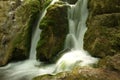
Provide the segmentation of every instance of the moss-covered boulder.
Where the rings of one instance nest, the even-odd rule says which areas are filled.
[[[8,3],[5,3],[9,5],[4,5],[5,7],[0,6],[0,9],[4,11],[6,11],[1,13],[0,14],[5,14],[1,16],[5,16],[5,20],[0,18],[0,20],[2,24],[1,26],[0,24],[0,38],[1,36],[0,41],[0,66],[4,65],[8,62],[12,60],[17,61],[17,60],[21,60],[25,59],[29,57],[29,53],[31,40],[32,28],[37,26],[35,24],[38,18],[40,9],[40,4],[39,0],[33,0],[29,1],[27,0],[23,2],[20,2],[20,0],[15,0],[8,2],[10,1],[4,0],[6,1],[0,1],[0,4],[3,5],[3,3],[7,2]],[[2,21],[3,20],[5,21]]]
[[[109,55],[111,56],[120,52],[120,3],[119,5],[120,1],[118,0],[89,0],[89,14],[90,12],[87,23],[88,29],[85,35],[84,41],[85,45],[84,43],[84,49],[88,51],[94,56],[100,57],[102,58]]]
[[[100,60],[98,64],[99,64],[99,67],[111,70],[118,71],[120,72],[120,54],[117,54],[113,56],[108,56],[103,59]]]
[[[89,0],[88,6],[89,8],[90,15],[88,15],[92,17],[93,16],[105,14],[118,13],[120,12],[120,6],[119,2],[120,2],[119,0]]]
[[[56,4],[50,6],[47,10],[47,12],[45,16],[41,22],[40,24],[40,28],[42,31],[41,36],[40,34],[40,39],[38,43],[37,50],[37,59],[39,59],[41,61],[47,62],[51,62],[53,61],[53,57],[57,57],[56,56],[60,51],[64,49],[64,43],[66,36],[68,32],[68,27],[67,12],[67,7],[64,2],[59,2],[55,3]]]
[[[99,69],[89,68],[77,68],[75,69],[71,72],[65,72],[59,73],[56,75],[51,75],[47,74],[49,75],[45,75],[38,77],[37,77],[32,80],[119,80],[120,79],[119,74],[119,73],[112,71],[104,69],[100,69],[99,67]]]

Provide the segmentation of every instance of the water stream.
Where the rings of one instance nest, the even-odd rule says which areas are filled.
[[[41,32],[41,30],[39,30],[39,24],[41,20],[42,20],[45,15],[47,11],[46,11],[49,6],[60,0],[53,0],[50,5],[43,11],[42,15],[39,20],[35,32],[32,37],[32,41],[30,54],[30,58],[27,60],[14,63],[9,63],[7,66],[3,67],[0,68],[0,80],[30,80],[34,77],[39,75],[48,74],[55,74],[59,72],[65,71],[69,71],[70,70],[77,65],[82,66],[90,66],[90,65],[95,63],[99,60],[98,59],[91,57],[88,52],[83,49],[83,41],[84,35],[87,29],[86,26],[86,21],[88,16],[87,3],[88,0],[78,0],[76,4],[74,5],[67,4],[69,5],[68,13],[69,29],[69,33],[66,38],[65,47],[70,49],[72,50],[68,52],[63,55],[56,63],[52,64],[46,64],[48,65],[41,63],[43,62],[38,62],[36,59],[36,49],[37,41],[38,41],[40,37],[39,36]]]
[[[78,65],[81,66],[89,66],[97,62],[99,60],[96,58],[94,58],[90,56],[88,52],[83,49],[83,43],[84,35],[87,29],[86,25],[86,21],[88,16],[88,12],[87,5],[88,0],[78,0],[76,4],[74,5],[70,5],[69,3],[68,13],[69,29],[69,33],[66,38],[65,47],[66,49],[70,49],[72,50],[68,52],[63,55],[58,61],[56,65],[57,66],[56,69],[57,72],[68,71],[72,69],[74,67]]]

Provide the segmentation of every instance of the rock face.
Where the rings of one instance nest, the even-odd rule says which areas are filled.
[[[109,55],[111,56],[120,52],[120,3],[119,5],[120,1],[118,0],[89,0],[89,14],[90,12],[89,17],[87,23],[88,29],[85,35],[84,44],[85,42],[84,46],[85,50],[89,51],[93,56],[101,57],[102,58]]]
[[[50,6],[47,11],[47,13],[43,19],[40,25],[40,30],[41,28],[42,32],[40,36],[40,39],[38,43],[37,50],[37,59],[42,60],[40,61],[51,62],[53,61],[53,57],[55,57],[60,51],[64,49],[64,43],[66,36],[68,32],[68,27],[67,12],[67,6],[62,2],[59,2],[55,3],[56,4]]]
[[[120,72],[120,54],[117,54],[111,57],[111,56],[104,57],[106,58],[100,60],[99,63],[99,67],[101,67],[107,69],[118,71]]]
[[[12,60],[22,60],[28,58],[29,54],[30,45],[31,41],[32,27],[36,27],[34,26],[35,24],[35,20],[37,19],[39,12],[38,14],[39,10],[39,3],[40,5],[39,1],[36,0],[29,2],[27,0],[24,2],[23,3],[19,0],[15,0],[11,1],[6,0],[4,1],[0,1],[0,11],[3,13],[0,13],[0,18],[1,16],[0,21],[0,66],[4,65],[8,62]]]

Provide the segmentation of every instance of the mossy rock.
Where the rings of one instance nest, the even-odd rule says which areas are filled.
[[[111,70],[115,71],[119,71],[120,73],[120,54],[117,54],[113,56],[108,56],[100,60],[98,64],[99,66],[99,67]]]
[[[120,38],[120,15],[119,11],[120,13],[120,8],[118,2],[120,1],[116,0],[112,1],[114,0],[112,0],[108,2],[108,0],[100,0],[102,1],[94,0],[95,1],[91,0],[90,0],[89,3],[89,12],[90,12],[87,23],[88,29],[85,35],[84,40],[84,49],[88,51],[94,56],[102,58],[108,56],[108,55],[113,56],[115,54],[119,54],[120,50],[120,42],[119,44]],[[99,3],[99,8],[98,6]]]
[[[97,15],[105,14],[118,13],[120,12],[120,3],[119,5],[120,1],[118,0],[89,0],[89,5],[88,5],[90,12],[91,17]]]
[[[31,44],[31,39],[32,29],[36,27],[36,23],[38,19],[40,12],[40,2],[38,0],[34,0],[27,3],[24,2],[18,6],[14,7],[10,7],[14,5],[9,6],[10,9],[10,13],[13,13],[9,15],[11,16],[8,16],[6,22],[6,24],[5,25],[1,26],[1,27],[0,31],[1,30],[3,35],[2,36],[1,47],[2,45],[0,52],[3,52],[1,53],[0,53],[1,57],[0,55],[0,66],[3,65],[7,64],[8,62],[13,61],[21,60],[25,59],[29,57],[29,52]],[[2,28],[3,26],[5,27],[3,28]],[[14,3],[17,4],[19,3]],[[7,15],[9,12],[9,10],[8,12]]]
[[[76,68],[71,72],[62,72],[55,75],[48,75],[50,74],[39,76],[40,77],[36,77],[32,80],[119,80],[120,79],[119,74],[119,73],[112,71],[104,69],[98,68],[99,69],[91,68]]]
[[[79,0],[62,0],[60,1],[68,2],[70,4],[74,4]]]
[[[21,57],[17,55],[22,54],[24,55],[24,58],[22,59],[27,58],[29,57],[29,53],[31,44],[31,40],[32,30],[33,29],[36,27],[36,23],[38,20],[38,19],[40,12],[40,8],[39,10],[40,6],[40,2],[37,0],[33,0],[35,1],[31,1],[27,3],[27,2],[20,6],[17,11],[16,14],[16,20],[19,20],[15,23],[19,24],[20,29],[17,33],[15,38],[14,36],[14,39],[12,43],[13,47],[13,52],[12,50],[13,55],[13,59],[15,58],[16,61],[16,58]],[[22,11],[24,12],[21,12]]]
[[[40,6],[41,4],[40,9],[45,9],[50,3],[51,2],[53,1],[51,0],[40,0]]]
[[[55,57],[63,48],[64,50],[64,43],[66,36],[68,32],[68,27],[67,12],[67,5],[66,7],[65,3],[61,2],[59,2],[55,3],[56,4],[50,6],[47,10],[47,12],[45,16],[41,22],[40,24],[40,28],[42,31],[41,36],[40,34],[40,39],[38,43],[37,50],[37,59],[41,60],[39,61],[49,62],[53,62],[53,57]]]

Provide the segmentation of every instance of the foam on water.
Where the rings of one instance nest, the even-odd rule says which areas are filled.
[[[96,58],[94,58],[89,55],[87,51],[81,50],[71,50],[71,51],[64,54],[58,61],[56,65],[56,71],[55,69],[56,72],[69,71],[75,67],[78,66],[82,66],[80,67],[85,66],[90,66],[97,62],[99,60]]]

